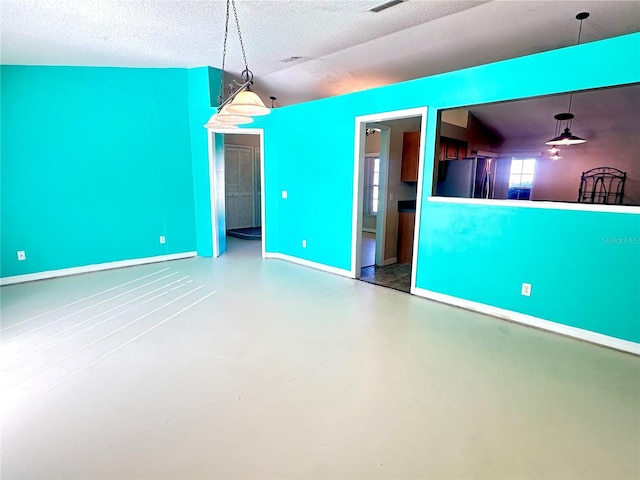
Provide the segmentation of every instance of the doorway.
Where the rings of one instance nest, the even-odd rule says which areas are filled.
[[[352,242],[352,265],[351,274],[353,278],[411,293],[415,290],[416,259],[417,243],[412,240],[418,236],[419,213],[422,191],[422,175],[424,160],[424,143],[427,108],[414,109],[370,115],[356,118],[356,145],[354,159],[354,184]],[[407,149],[407,141],[412,145],[415,170],[412,177],[406,177],[402,151]],[[375,246],[375,262],[371,263],[372,242]]]
[[[216,257],[225,253],[229,244],[239,245],[238,241],[243,243],[243,250],[247,250],[247,242],[251,242],[250,249],[265,257],[264,204],[264,180],[263,176],[264,168],[263,153],[264,147],[264,138],[263,129],[245,129],[233,132],[227,131],[221,134],[211,132],[209,150],[210,189],[213,251]]]
[[[261,177],[259,136],[253,135],[226,134],[225,139],[225,208],[226,230],[227,236],[250,240],[260,240],[262,231],[261,224]]]

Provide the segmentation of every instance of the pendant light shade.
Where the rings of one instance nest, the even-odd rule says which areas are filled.
[[[204,126],[206,128],[210,130],[219,130],[234,129],[238,129],[238,126],[234,124],[224,123],[220,122],[217,118],[218,114],[216,113],[210,117],[210,118]]]
[[[226,105],[221,109],[219,113],[215,114],[210,120],[213,120],[217,123],[228,125],[233,125],[248,124],[253,122],[253,118],[248,116],[234,113],[229,110],[229,105]]]
[[[560,145],[568,146],[569,145],[575,145],[579,144],[586,143],[586,140],[576,136],[571,133],[567,126],[562,134],[544,143],[547,145],[551,145],[555,146]]]
[[[260,98],[253,92],[249,90],[245,90],[238,93],[233,100],[227,107],[229,113],[243,115],[258,116],[270,114],[270,109],[266,107]]]
[[[570,130],[571,125],[574,115],[568,112],[566,113],[560,113],[555,115],[556,122],[556,136],[544,144],[551,146],[558,146],[562,145],[565,146],[581,144],[586,142],[586,140],[572,134]],[[565,126],[563,133],[559,134],[563,125],[563,121]]]

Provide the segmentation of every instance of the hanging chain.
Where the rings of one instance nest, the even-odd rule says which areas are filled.
[[[244,45],[241,33],[238,17],[235,2],[235,0],[231,0],[231,2],[233,9],[236,25],[239,39],[245,67],[245,71],[249,72],[246,56]]]
[[[240,75],[244,82],[251,81],[253,78],[253,74],[248,68],[245,49],[240,28],[235,1],[236,0],[226,0],[226,11],[222,61],[220,79],[220,85],[218,99],[218,105],[221,105],[225,100],[225,89],[224,78],[227,43],[229,27],[230,11],[230,6],[232,7],[242,53],[244,64],[244,69]],[[233,89],[230,84],[230,95]]]
[[[225,61],[226,57],[226,52],[228,33],[228,29],[230,9],[230,0],[227,0],[226,5],[226,11],[225,28],[223,46],[223,52],[221,70],[220,79],[220,83],[218,99],[218,105],[221,105],[224,100],[225,87],[224,82]]]

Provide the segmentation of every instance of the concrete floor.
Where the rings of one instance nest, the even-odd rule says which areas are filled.
[[[2,478],[88,479],[261,478],[488,478],[636,479],[640,477],[640,358],[418,298],[407,294],[280,261],[260,259],[260,243],[229,239],[229,253],[218,259],[197,258],[3,287],[1,293],[3,372]]]

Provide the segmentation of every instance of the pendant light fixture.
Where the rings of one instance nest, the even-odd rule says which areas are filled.
[[[562,145],[567,146],[585,143],[587,141],[572,134],[570,130],[572,121],[575,116],[569,112],[565,113],[560,113],[555,115],[556,123],[556,136],[544,144],[554,146]],[[559,135],[558,134],[562,129],[563,121],[565,127],[563,132]]]
[[[220,78],[220,87],[218,99],[218,112],[212,116],[204,126],[211,130],[237,129],[237,125],[246,124],[253,122],[253,116],[266,115],[270,113],[270,109],[266,107],[262,101],[251,89],[253,82],[253,74],[248,67],[244,45],[240,29],[236,7],[235,0],[227,0],[222,62]],[[234,81],[228,85],[225,99],[224,71],[225,65],[230,13],[232,7],[245,67],[241,74],[241,83]]]
[[[569,100],[569,107],[567,112],[557,114],[553,117],[556,119],[556,124],[555,137],[544,143],[547,145],[554,146],[565,145],[565,146],[581,144],[586,142],[586,140],[572,134],[570,129],[574,116],[571,112],[573,93],[571,93]],[[589,17],[589,12],[582,12],[576,15],[576,19],[580,21],[580,25],[577,44],[580,45],[582,26],[583,20]],[[553,159],[563,158],[558,155],[559,151],[557,148],[548,150],[553,154],[552,160]]]

